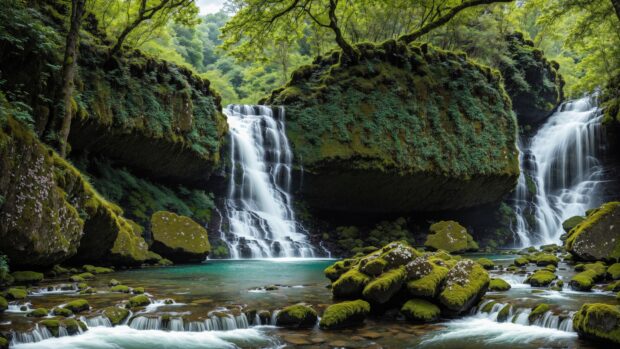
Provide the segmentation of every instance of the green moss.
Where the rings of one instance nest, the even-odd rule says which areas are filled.
[[[6,291],[6,298],[10,300],[19,300],[24,299],[26,298],[28,294],[26,290],[21,288],[11,288]]]
[[[552,254],[546,253],[538,253],[530,257],[530,261],[537,264],[538,266],[542,266],[551,265],[557,266],[559,262],[559,258],[556,256]]]
[[[382,304],[390,300],[391,297],[399,291],[408,274],[404,267],[400,267],[395,269],[389,270],[367,284],[364,288],[362,292],[364,299]]]
[[[319,324],[322,329],[334,329],[348,327],[358,325],[362,323],[367,315],[370,313],[370,306],[368,302],[361,300],[351,301],[343,302],[331,305],[324,312]]]
[[[440,285],[445,279],[449,271],[448,268],[442,267],[429,262],[432,267],[432,269],[418,279],[407,281],[407,289],[412,296],[417,297],[433,298],[438,294]]]
[[[333,282],[337,280],[340,276],[349,270],[351,266],[350,263],[346,263],[345,261],[339,261],[327,267],[324,271],[325,276]]]
[[[27,285],[36,284],[43,280],[44,276],[42,273],[30,271],[18,271],[11,274],[16,284]]]
[[[110,268],[100,267],[96,267],[92,265],[84,265],[82,268],[84,271],[93,274],[101,274],[110,273],[114,272],[114,270]]]
[[[149,305],[151,303],[149,298],[145,295],[141,294],[142,295],[137,295],[133,297],[131,297],[128,301],[128,306],[131,308]]]
[[[316,323],[318,317],[316,311],[310,307],[302,304],[298,304],[290,306],[284,308],[277,314],[276,319],[276,325],[278,326],[298,328],[309,328],[313,327]]]
[[[67,303],[63,308],[67,309],[73,312],[74,313],[79,313],[83,311],[86,311],[90,309],[90,306],[87,300],[83,299],[77,299]]]
[[[7,339],[3,337],[0,337],[0,348],[3,349],[8,349],[9,347],[9,343]]]
[[[153,236],[154,243],[152,247],[154,251],[167,256],[175,256],[179,254],[190,257],[191,256],[200,260],[204,259],[211,249],[206,229],[188,217],[178,215],[172,212],[160,211],[154,214],[151,218],[151,229]]]
[[[524,266],[530,263],[530,262],[527,258],[521,257],[514,259],[514,264],[519,267],[522,266]]]
[[[65,308],[57,307],[53,309],[52,310],[52,314],[55,316],[68,317],[73,316],[73,312],[69,309]]]
[[[493,261],[489,259],[485,258],[480,258],[475,261],[478,263],[486,269],[489,270],[491,270],[495,268],[495,265]]]
[[[91,280],[95,279],[95,275],[91,273],[87,272],[85,272],[80,274],[74,275],[76,278],[76,280],[73,280],[73,277],[72,280],[73,281],[77,281],[75,282],[86,280]]]
[[[5,298],[0,296],[0,313],[1,313],[8,309],[8,302]]]
[[[360,267],[361,271],[366,274],[372,276],[376,276],[382,274],[384,270],[388,265],[388,263],[385,259],[378,257],[370,259],[367,263]]]
[[[532,286],[537,287],[545,287],[551,284],[553,280],[557,279],[557,275],[550,271],[545,269],[541,269],[536,271],[524,281]]]
[[[497,319],[498,322],[505,322],[507,321],[511,311],[511,306],[509,303],[502,308],[498,314]]]
[[[584,220],[569,231],[565,244],[566,250],[577,257],[586,260],[599,260],[620,261],[620,239],[613,240],[613,232],[608,229],[609,226],[614,224],[617,220],[616,211],[620,209],[620,202],[609,202],[604,204],[600,207],[590,212]]]
[[[575,315],[573,319],[573,327],[581,337],[590,338],[616,344],[620,344],[620,307],[613,305],[596,303],[594,304],[584,304],[581,308]]]
[[[130,293],[130,289],[128,286],[122,285],[117,285],[110,288],[111,293],[112,292],[129,293]]]
[[[478,264],[470,260],[462,260],[457,263],[449,272],[442,290],[439,295],[440,304],[444,307],[447,313],[460,313],[470,308],[486,292],[490,279],[487,271]]]
[[[490,301],[484,305],[480,311],[486,313],[490,313],[497,302],[493,301]]]
[[[59,333],[60,321],[56,319],[47,319],[39,322],[39,324],[45,326],[50,332],[54,337],[58,337]]]
[[[478,249],[478,245],[468,233],[466,229],[458,223],[454,221],[441,221],[431,225],[429,234],[424,245],[434,250],[443,250],[451,253],[456,252],[460,252],[473,251]]]
[[[370,277],[362,273],[356,269],[351,269],[345,273],[337,280],[332,284],[332,291],[334,296],[340,298],[356,298],[360,296],[365,287],[370,281]]]
[[[113,326],[115,326],[121,324],[129,315],[129,311],[126,309],[118,307],[108,307],[103,310],[103,315],[109,319]]]
[[[598,262],[584,265],[584,270],[571,278],[569,284],[573,289],[581,291],[589,291],[594,285],[594,283],[604,277],[606,272],[606,266],[602,263]]]
[[[562,225],[564,231],[568,233],[570,231],[585,220],[585,217],[579,216],[573,216],[563,222]]]
[[[136,287],[132,289],[132,293],[135,294],[144,294],[145,291],[143,287]]]
[[[26,315],[29,317],[37,317],[35,318],[45,317],[48,315],[49,311],[48,309],[42,308],[38,308],[33,310]]]
[[[504,280],[500,278],[492,278],[490,281],[489,286],[489,290],[494,291],[506,291],[510,289],[511,287],[509,283],[508,283]]]
[[[613,264],[607,268],[607,273],[608,277],[612,279],[612,280],[616,280],[620,279],[620,263],[615,263]]]
[[[408,320],[416,322],[429,322],[436,321],[440,316],[441,312],[438,306],[426,300],[414,298],[406,302],[401,308],[401,312]]]
[[[542,303],[533,308],[531,312],[528,317],[529,322],[532,323],[542,316],[545,313],[550,310],[550,306],[548,304]]]

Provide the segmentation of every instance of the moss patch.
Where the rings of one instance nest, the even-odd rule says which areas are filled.
[[[620,261],[620,255],[620,219],[620,202],[607,202],[597,209],[590,212],[584,220],[569,231],[565,244],[566,249],[578,259],[589,261],[603,260],[608,261]]]
[[[509,283],[504,280],[500,278],[492,278],[490,281],[489,286],[489,290],[494,291],[506,291],[510,289],[511,287]]]
[[[129,311],[127,309],[116,307],[108,307],[103,310],[103,315],[107,317],[114,326],[121,324],[127,317],[129,315]]]
[[[298,304],[283,308],[276,316],[276,325],[279,326],[295,328],[310,328],[314,326],[318,318],[316,311],[310,307],[302,304]]]
[[[532,286],[537,287],[545,287],[551,284],[552,281],[558,278],[554,273],[545,269],[541,269],[536,271],[524,281]]]
[[[618,306],[597,303],[595,304],[584,304],[581,308],[575,315],[573,319],[573,327],[578,333],[580,337],[598,340],[616,344],[620,344],[620,310]]]
[[[478,246],[466,229],[458,223],[454,221],[441,221],[431,225],[429,229],[429,234],[425,243],[425,246],[435,250],[443,250],[452,253],[460,253],[468,251],[474,251],[478,249]]]
[[[73,312],[74,313],[79,313],[83,311],[89,310],[90,308],[88,301],[84,299],[78,299],[67,303],[63,308],[67,309]]]
[[[361,300],[357,300],[353,301],[350,301],[338,303],[330,306],[324,312],[319,325],[324,329],[335,329],[355,326],[361,324],[370,311],[370,305],[368,302]]]
[[[400,267],[388,271],[382,274],[377,278],[367,284],[362,292],[364,299],[382,304],[387,302],[395,294],[399,291],[407,275],[406,269],[404,267]]]
[[[488,273],[482,266],[470,260],[461,260],[449,271],[439,296],[439,301],[446,314],[459,314],[469,309],[483,296],[487,289],[490,281]]]
[[[201,261],[205,259],[211,248],[206,229],[187,217],[178,215],[172,212],[161,211],[154,213],[151,219],[151,228],[154,242],[151,248],[162,255],[175,261]]]
[[[426,300],[420,299],[411,299],[404,304],[401,309],[401,313],[409,320],[415,322],[429,322],[436,321],[440,316],[441,312],[440,308],[436,305]]]

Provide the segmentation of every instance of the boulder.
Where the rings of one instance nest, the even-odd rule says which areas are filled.
[[[563,90],[564,82],[559,72],[559,65],[555,62],[549,62],[540,49],[535,48],[533,42],[524,38],[522,33],[514,33],[506,36],[509,59],[500,61],[499,68],[504,79],[504,84],[507,92],[511,97],[513,108],[516,114],[520,125],[536,126],[544,121],[563,100]]]
[[[486,292],[488,288],[490,280],[488,272],[483,267],[471,260],[460,260],[455,266],[451,268],[443,284],[438,298],[443,313],[450,316],[462,314],[467,311],[479,301]]]
[[[504,280],[500,278],[492,278],[490,281],[489,286],[489,290],[492,291],[506,291],[510,289],[511,285],[507,282]]]
[[[544,269],[537,270],[524,281],[534,287],[544,287],[549,286],[552,282],[558,278],[556,274],[548,270]]]
[[[600,280],[605,277],[606,273],[606,268],[604,264],[600,262],[585,264],[582,271],[571,278],[569,284],[572,289],[580,291],[590,291],[594,285],[595,282]]]
[[[620,345],[620,309],[617,305],[594,303],[596,304],[584,304],[576,314],[573,319],[573,327],[580,337],[608,343],[616,345]]]
[[[90,309],[90,307],[88,301],[84,299],[77,299],[72,301],[65,304],[63,308],[71,311],[76,314]]]
[[[409,273],[409,280],[406,285],[407,289],[412,296],[417,297],[433,298],[438,294],[440,285],[445,279],[450,269],[436,264],[423,257],[418,257],[406,266]]]
[[[380,44],[360,44],[356,46],[361,56],[356,63],[342,64],[337,52],[317,58],[312,65],[302,67],[295,71],[290,82],[260,103],[285,106],[288,138],[304,171],[304,184],[301,188],[301,195],[311,207],[324,210],[355,212],[401,212],[454,210],[496,202],[513,190],[519,174],[518,153],[516,146],[516,123],[509,98],[504,92],[499,73],[468,60],[464,55],[435,49],[427,44],[419,46],[389,40]]]
[[[567,233],[579,224],[585,220],[585,217],[579,216],[573,216],[562,223],[563,230]]]
[[[431,225],[429,229],[429,234],[425,243],[425,246],[433,250],[443,250],[452,253],[462,253],[468,251],[474,251],[478,249],[478,246],[466,229],[458,223],[454,221],[441,221]]]
[[[149,298],[145,295],[144,294],[140,294],[130,298],[128,301],[128,307],[131,308],[146,306],[150,304],[151,302]]]
[[[42,273],[30,271],[17,271],[10,274],[13,278],[15,284],[24,285],[33,285],[38,283],[43,280],[44,276]]]
[[[534,307],[529,315],[528,314],[528,319],[530,323],[531,324],[541,317],[547,312],[550,310],[550,306],[547,304],[543,303]]]
[[[151,218],[151,230],[153,239],[153,243],[151,247],[154,251],[175,262],[201,262],[206,258],[210,251],[211,247],[208,239],[207,230],[194,221],[190,217],[181,216],[171,212],[160,211],[153,214]]]
[[[573,229],[569,231],[565,244],[566,250],[572,254],[576,259],[587,261],[620,261],[620,202],[607,202],[597,209],[590,211],[585,220],[578,224]]]
[[[426,300],[420,299],[411,299],[404,304],[401,309],[401,313],[409,320],[415,322],[432,322],[438,320],[441,314],[440,308],[436,305]]]
[[[310,307],[306,305],[302,304],[298,304],[286,307],[279,312],[276,316],[276,326],[279,326],[293,328],[312,328],[316,324],[318,317],[316,311]]]
[[[113,326],[119,325],[129,316],[129,312],[127,309],[118,307],[110,306],[112,307],[108,307],[103,310],[103,315],[109,319]]]
[[[345,273],[332,284],[332,289],[333,295],[337,298],[355,298],[361,296],[364,289],[366,285],[370,282],[371,278],[367,275],[363,273],[356,269],[352,269]]]
[[[620,263],[615,263],[613,264],[607,268],[607,275],[610,279],[615,280],[619,280],[620,278]]]
[[[387,271],[368,283],[364,288],[362,292],[364,299],[381,304],[389,301],[401,288],[407,276],[407,272],[404,266],[403,266]]]
[[[365,318],[370,312],[370,307],[369,303],[363,300],[356,300],[354,301],[347,301],[331,305],[326,309],[321,318],[319,325],[322,329],[337,329],[357,326],[363,323]]]

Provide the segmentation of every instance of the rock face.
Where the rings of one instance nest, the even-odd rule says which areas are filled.
[[[8,118],[3,124],[0,133],[0,190],[5,200],[0,209],[0,248],[10,258],[12,266],[50,266],[72,257],[82,261],[108,262],[114,264],[140,264],[146,259],[147,246],[143,239],[134,235],[132,225],[122,217],[122,210],[101,197],[72,165],[58,156],[55,152],[38,141],[33,133],[14,119]]]
[[[514,33],[506,37],[508,51],[511,59],[500,62],[499,68],[503,76],[506,89],[512,100],[513,108],[516,113],[520,125],[528,125],[533,126],[542,123],[562,101],[564,81],[558,71],[560,66],[555,62],[550,62],[545,59],[541,50],[535,48],[533,42],[525,39],[521,33]]]
[[[473,251],[478,250],[478,246],[471,235],[467,232],[466,228],[454,221],[441,221],[431,225],[429,231],[430,229],[425,245],[433,250],[443,250],[452,253],[462,253],[468,251]]]
[[[373,311],[381,312],[397,307],[409,319],[416,322],[435,321],[440,314],[451,316],[462,314],[471,308],[486,292],[490,281],[488,273],[481,265],[471,260],[451,256],[445,252],[428,253],[422,254],[403,242],[393,242],[374,252],[365,256],[338,262],[325,270],[326,276],[332,280],[332,292],[336,298],[356,299],[361,298],[370,303]],[[368,264],[374,263],[378,260],[383,260],[384,271],[369,276],[363,272]]]
[[[597,209],[589,211],[586,219],[569,231],[565,244],[566,249],[574,256],[578,259],[588,261],[595,261],[599,260],[612,261],[616,261],[620,260],[620,202],[607,202]]]
[[[575,315],[573,319],[573,327],[578,333],[580,337],[616,344],[620,346],[620,309],[617,305],[601,304],[584,304],[581,308]]]
[[[153,237],[152,250],[175,262],[199,262],[204,260],[210,252],[211,246],[210,246],[206,229],[187,217],[178,215],[172,212],[161,211],[154,213],[151,219],[151,230]]]
[[[358,65],[343,65],[338,62],[338,53],[316,59],[312,65],[298,69],[286,86],[273,92],[264,103],[286,106],[287,133],[294,148],[297,161],[302,163],[304,170],[302,194],[310,205],[319,209],[364,212],[431,211],[465,208],[496,201],[513,189],[519,174],[516,140],[516,121],[511,110],[511,102],[501,86],[499,74],[470,62],[463,56],[423,46],[406,46],[393,40],[379,45],[357,45],[363,56]]]

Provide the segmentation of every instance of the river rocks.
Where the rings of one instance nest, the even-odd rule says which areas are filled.
[[[0,313],[1,313],[8,309],[8,302],[4,297],[0,296]]]
[[[445,279],[450,269],[436,264],[423,257],[418,257],[407,265],[410,280],[406,284],[407,289],[412,296],[420,297],[433,298],[438,294],[440,285]]]
[[[367,315],[370,313],[370,306],[368,302],[361,300],[356,300],[354,301],[348,301],[335,304],[328,307],[322,315],[319,325],[322,329],[337,329],[356,326],[362,324]]]
[[[489,290],[492,291],[506,291],[510,289],[511,285],[507,282],[504,280],[500,278],[492,278],[490,281],[489,286]]]
[[[615,280],[619,280],[620,278],[620,263],[615,263],[613,264],[607,268],[607,275],[610,279]]]
[[[569,283],[570,287],[575,290],[582,291],[589,291],[593,287],[595,282],[600,280],[605,277],[606,272],[606,268],[604,264],[600,262],[587,264],[583,266],[584,271],[583,271],[572,277]]]
[[[535,126],[543,122],[562,101],[564,81],[559,73],[559,65],[555,62],[550,62],[545,59],[542,51],[534,47],[533,42],[524,38],[522,33],[515,33],[506,36],[507,46],[510,60],[502,60],[499,65],[507,92],[511,97],[513,108],[517,115],[520,125]]]
[[[556,256],[552,254],[548,253],[536,253],[536,254],[528,256],[528,260],[533,263],[534,263],[539,266],[549,266],[547,265],[557,266],[559,262],[559,258]]]
[[[38,283],[43,280],[44,276],[42,273],[30,271],[18,271],[11,274],[13,278],[15,284],[24,285],[33,285]]]
[[[450,253],[460,253],[468,251],[474,251],[478,249],[478,246],[466,229],[458,223],[454,221],[441,221],[431,225],[429,229],[429,234],[425,243],[425,246],[433,250],[444,250]]]
[[[69,309],[58,307],[52,309],[52,315],[57,316],[65,317],[69,317],[73,316],[73,312]]]
[[[579,224],[585,220],[585,217],[579,216],[573,216],[562,223],[563,230],[567,233]]]
[[[370,282],[371,278],[367,275],[363,273],[356,269],[352,269],[345,273],[332,283],[332,291],[335,297],[340,298],[353,298],[361,296],[364,289],[366,285]]]
[[[103,310],[102,314],[108,318],[114,327],[115,326],[121,324],[129,315],[129,311],[126,309],[118,307],[111,306],[104,309]]]
[[[153,242],[152,249],[175,262],[199,262],[205,259],[211,250],[206,229],[201,226],[188,217],[178,215],[171,212],[161,211],[155,213],[151,218],[151,229],[153,237]]]
[[[15,120],[9,118],[0,131],[0,192],[6,202],[0,209],[0,249],[9,257],[12,266],[51,266],[72,257],[76,261],[91,261],[127,264],[139,264],[143,262],[148,248],[144,240],[135,236],[131,226],[122,216],[122,209],[102,198],[73,166],[39,141],[32,132]]]
[[[534,287],[544,287],[549,286],[552,282],[558,278],[556,274],[548,270],[544,269],[537,270],[524,281],[524,282],[529,284]]]
[[[575,226],[568,234],[565,244],[566,250],[579,260],[592,261],[602,260],[607,261],[616,261],[620,260],[620,202],[607,202],[597,209],[590,211],[584,221]]]
[[[83,311],[86,311],[90,309],[90,306],[87,300],[83,299],[77,299],[75,300],[67,303],[63,308],[67,309],[73,312],[74,313],[79,313]]]
[[[133,308],[137,307],[146,306],[150,304],[151,302],[149,298],[145,295],[144,294],[140,294],[130,298],[128,301],[128,304],[127,304],[129,308]]]
[[[318,317],[316,311],[310,307],[302,304],[299,304],[286,307],[279,312],[276,317],[276,326],[279,326],[293,328],[309,328],[314,327],[317,321]]]
[[[390,300],[392,296],[396,294],[400,289],[407,276],[407,272],[404,266],[389,270],[367,284],[362,292],[364,299],[374,302],[381,303],[385,303]]]
[[[615,305],[595,303],[596,304],[584,304],[581,308],[575,315],[573,319],[573,327],[580,337],[620,345],[620,308]]]
[[[547,304],[543,303],[534,307],[531,312],[528,316],[529,323],[533,323],[538,319],[543,316],[546,312],[550,310],[550,306]]]
[[[421,299],[411,299],[405,303],[401,309],[401,313],[409,320],[415,322],[429,322],[436,321],[440,316],[441,312],[440,308],[436,305],[428,301]]]
[[[456,263],[456,265],[450,269],[438,298],[444,313],[448,315],[458,315],[470,309],[487,291],[490,279],[488,274],[485,269],[478,264],[470,260],[463,260]]]
[[[357,64],[342,64],[336,54],[317,58],[312,65],[299,68],[286,86],[273,92],[263,104],[280,105],[286,107],[287,135],[304,170],[304,184],[301,188],[303,197],[310,206],[317,209],[356,212],[397,212],[450,210],[470,207],[497,201],[514,188],[519,172],[516,144],[516,121],[511,110],[511,104],[501,85],[501,77],[490,69],[474,64],[463,55],[437,50],[426,44],[420,47],[389,40],[381,44],[357,44],[362,57]]]

